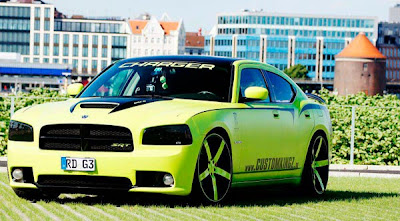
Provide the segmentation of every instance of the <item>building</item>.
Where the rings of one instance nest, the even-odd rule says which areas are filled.
[[[79,81],[91,78],[113,62],[122,58],[149,55],[172,54],[184,54],[185,32],[182,20],[178,22],[170,21],[166,14],[160,21],[150,16],[146,19],[128,21],[120,18],[110,17],[85,17],[76,15],[68,17],[57,10],[54,5],[47,4],[42,1],[29,0],[9,1],[1,0],[0,5],[0,52],[16,52],[21,54],[23,62],[28,63],[61,64],[72,66],[72,77]]]
[[[395,82],[400,83],[400,23],[396,23],[380,22],[378,28],[378,37],[377,46],[381,53],[387,57],[386,63],[387,61],[386,68],[386,77],[388,82]]]
[[[160,20],[147,14],[145,14],[134,20],[129,20],[129,23],[132,35],[131,36],[131,53],[130,53],[132,57],[140,56],[163,55],[171,55],[182,54],[184,53],[185,31],[182,20],[178,21],[171,21],[168,15],[164,14]]]
[[[39,87],[44,88],[44,87],[56,90],[60,90],[64,88],[66,84],[70,82],[71,69],[68,65],[58,64],[22,63],[20,58],[20,54],[16,53],[4,53],[0,53],[0,92],[5,92],[28,91],[34,88]]]
[[[386,66],[386,58],[369,40],[364,33],[360,33],[347,47],[336,56],[336,63],[334,83],[334,89],[340,95],[355,94],[359,92],[364,92],[369,95],[383,94],[386,84],[385,70]]]
[[[205,54],[220,56],[245,58],[269,63],[282,70],[297,64],[305,65],[309,71],[309,77],[319,81],[326,80],[333,80],[335,71],[335,63],[334,56],[340,52],[358,33],[364,32],[371,41],[375,42],[377,38],[377,26],[378,22],[377,17],[300,15],[271,13],[260,11],[250,10],[243,10],[242,12],[234,13],[223,13],[217,15],[217,23],[209,35],[205,39]]]
[[[188,32],[186,33],[185,50],[185,55],[203,55],[204,53],[204,39],[205,39],[201,32],[201,30],[200,28],[198,32]]]
[[[74,75],[81,77],[87,77],[95,75],[112,62],[119,59],[126,57],[129,49],[129,41],[130,31],[127,23],[123,20],[115,18],[85,18],[81,16],[75,16],[67,18],[55,9],[54,5],[46,4],[41,1],[23,1],[27,3],[12,2],[0,2],[0,33],[0,52],[15,52],[20,53],[24,62],[37,63],[63,64],[72,66]]]
[[[389,11],[389,22],[392,23],[400,23],[400,4],[396,4],[396,5],[390,8]]]

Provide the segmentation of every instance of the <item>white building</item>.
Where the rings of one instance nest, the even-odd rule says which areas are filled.
[[[185,35],[185,31],[182,20],[178,21],[170,21],[169,15],[164,14],[160,20],[158,20],[154,17],[148,15],[144,15],[141,19],[131,20],[130,19],[129,23],[131,30],[131,53],[130,53],[133,57],[140,56],[163,55],[171,55],[184,54]]]

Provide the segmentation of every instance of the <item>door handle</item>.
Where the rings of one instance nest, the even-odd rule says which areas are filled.
[[[273,113],[274,118],[279,118],[279,112],[276,110],[275,110],[271,113]]]

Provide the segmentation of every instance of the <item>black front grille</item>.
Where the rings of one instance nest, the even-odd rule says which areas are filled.
[[[74,124],[61,124],[57,125],[49,125],[42,127],[40,133],[39,146],[41,149],[52,150],[89,151],[99,151],[122,152],[129,152],[133,151],[133,144],[132,135],[129,129],[123,127],[104,125]]]
[[[81,188],[88,188],[111,189],[124,189],[128,190],[128,189],[132,188],[132,183],[128,178],[122,177],[113,177],[97,176],[75,175],[39,175],[37,185],[44,187],[58,187]]]

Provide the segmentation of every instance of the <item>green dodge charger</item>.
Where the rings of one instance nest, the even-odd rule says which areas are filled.
[[[326,189],[328,177],[332,128],[329,113],[318,97],[307,95],[286,75],[271,65],[253,61],[227,58],[186,56],[159,56],[127,59],[116,62],[101,72],[85,88],[80,84],[71,84],[67,92],[75,97],[66,101],[38,105],[22,109],[14,114],[10,123],[8,150],[8,174],[11,186],[17,195],[24,198],[33,198],[47,196],[56,197],[61,193],[89,193],[106,194],[111,191],[128,192],[148,192],[183,196],[193,194],[206,201],[217,202],[223,201],[232,188],[249,186],[290,184],[301,187],[306,192],[316,195],[323,194]]]

